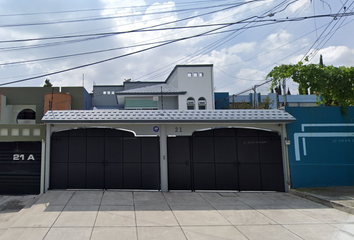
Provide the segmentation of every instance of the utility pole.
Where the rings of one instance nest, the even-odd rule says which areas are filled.
[[[256,109],[257,108],[256,97],[256,91],[257,85],[256,85],[251,89],[255,92],[252,94],[254,94],[253,99],[254,105],[253,103],[253,108]]]
[[[52,110],[53,99],[54,89],[52,86],[52,92],[51,101],[49,103],[49,110]]]
[[[288,106],[287,105],[287,98],[286,83],[286,79],[283,79],[283,83],[282,86],[283,84],[284,98],[284,107]]]
[[[161,87],[161,99],[162,111],[163,109],[163,96],[162,85]]]

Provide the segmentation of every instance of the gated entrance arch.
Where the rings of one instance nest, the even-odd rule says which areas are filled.
[[[52,189],[149,189],[160,190],[159,137],[135,137],[133,133],[109,128],[83,128],[79,129],[62,131],[53,133],[51,137],[50,187]]]
[[[275,132],[251,129],[235,128],[223,128],[218,129],[196,132],[190,137],[168,137],[168,156],[169,190],[228,190],[251,191],[284,191],[284,179],[280,136]]]

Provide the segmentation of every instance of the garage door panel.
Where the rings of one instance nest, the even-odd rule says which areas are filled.
[[[216,137],[214,138],[215,150],[215,162],[218,163],[235,163],[237,159],[236,158],[236,141],[235,137]]]
[[[193,161],[196,163],[210,163],[214,162],[214,148],[213,137],[193,137]]]
[[[234,137],[236,133],[235,129],[233,128],[218,128],[220,129],[215,129],[213,130],[214,136],[232,136]]]
[[[105,161],[108,162],[121,162],[123,161],[122,148],[122,138],[120,137],[106,137],[105,140]]]
[[[87,136],[103,137],[105,133],[105,130],[101,128],[90,128],[86,129],[87,133]]]
[[[0,145],[0,194],[39,194],[40,190],[41,150],[42,142],[1,142]]]
[[[168,159],[169,163],[183,163],[190,162],[190,137],[172,137],[167,139],[168,151]]]
[[[259,154],[258,141],[258,137],[238,137],[237,139],[237,143],[238,161],[241,163],[259,163]]]
[[[152,162],[159,163],[160,159],[159,144],[159,138],[155,137],[143,137],[145,138],[141,138],[142,158],[142,162]]]
[[[87,162],[104,162],[105,158],[104,153],[104,148],[105,150],[104,143],[105,145],[104,137],[87,137]]]
[[[41,149],[41,143],[39,142],[24,142],[20,141],[22,142],[16,142],[17,144],[17,149],[21,150],[22,151],[27,152],[40,151]]]
[[[193,134],[193,136],[200,137],[212,137],[214,135],[212,130],[208,130],[204,131],[195,131]]]
[[[260,157],[261,163],[282,163],[282,155],[280,137],[276,136],[277,137],[260,137],[259,139],[260,145],[259,143],[260,151]]]
[[[86,176],[86,188],[89,189],[104,189],[104,163],[87,163]]]
[[[240,164],[239,167],[239,179],[240,191],[258,191],[262,190],[260,164]]]
[[[69,140],[69,162],[86,162],[86,137],[70,137]]]
[[[52,138],[51,147],[51,162],[68,162],[68,156],[69,142],[68,137],[54,137]]]
[[[73,130],[69,130],[68,133],[69,131],[69,136],[72,137],[86,137],[87,135],[87,129],[75,129]]]
[[[195,190],[212,190],[216,189],[215,180],[215,169],[214,164],[194,164],[194,186]]]
[[[150,189],[159,190],[160,188],[160,170],[159,163],[143,163],[142,166],[142,189]]]
[[[260,130],[252,129],[241,128],[237,129],[237,136],[249,136],[258,137],[259,131]]]
[[[141,170],[141,164],[139,163],[124,163],[123,166],[123,176],[124,174],[123,183],[123,188],[128,189],[141,189],[142,186],[141,181],[141,175],[142,177]]]
[[[68,187],[68,163],[51,163],[50,174],[50,188],[53,189],[67,189]]]
[[[191,165],[170,163],[169,165],[168,176],[169,189],[172,190],[191,190],[191,179],[190,166]]]
[[[69,131],[59,131],[57,132],[53,132],[52,136],[55,137],[68,137],[69,135]]]
[[[238,169],[236,165],[234,164],[216,164],[216,189],[219,190],[238,190]]]
[[[285,190],[284,185],[284,181],[283,168],[282,164],[262,164],[261,167],[262,178],[262,182],[263,190],[266,191],[283,191]]]
[[[86,163],[69,163],[68,174],[68,188],[75,189],[85,189],[86,187]]]
[[[106,129],[108,128],[104,129],[105,133],[105,136],[117,137],[121,137],[123,135],[123,131],[114,129]]]
[[[105,168],[105,188],[108,189],[122,189],[123,187],[123,164],[121,163],[106,163]]]
[[[133,138],[127,137],[129,138],[124,138],[123,145],[123,161],[126,162],[141,162],[141,146],[140,139],[138,138]]]

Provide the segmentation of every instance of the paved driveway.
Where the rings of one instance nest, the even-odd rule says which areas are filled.
[[[0,240],[8,239],[31,240],[43,239],[48,240],[67,240],[76,239],[80,240],[125,239],[160,239],[167,240],[188,239],[192,240],[201,239],[260,239],[264,240],[271,239],[289,240],[294,239],[354,239],[354,216],[286,193],[225,193],[221,192],[197,193],[124,192],[120,191],[50,191],[41,197],[31,207],[23,209],[9,218],[0,212]]]

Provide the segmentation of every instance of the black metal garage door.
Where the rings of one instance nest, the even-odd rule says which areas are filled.
[[[277,133],[265,131],[246,129],[216,129],[214,130],[204,131],[194,133],[192,137],[174,137],[168,139],[169,181],[169,189],[174,190],[227,190],[256,191],[260,190],[267,191],[284,191],[284,181],[280,137]]]
[[[41,159],[41,142],[0,142],[0,194],[39,194],[40,190],[40,181]]]
[[[93,129],[78,129],[53,133],[51,140],[51,150],[50,183],[51,189],[153,189],[160,190],[159,142],[158,137],[148,137],[136,138],[132,133],[113,129]]]

